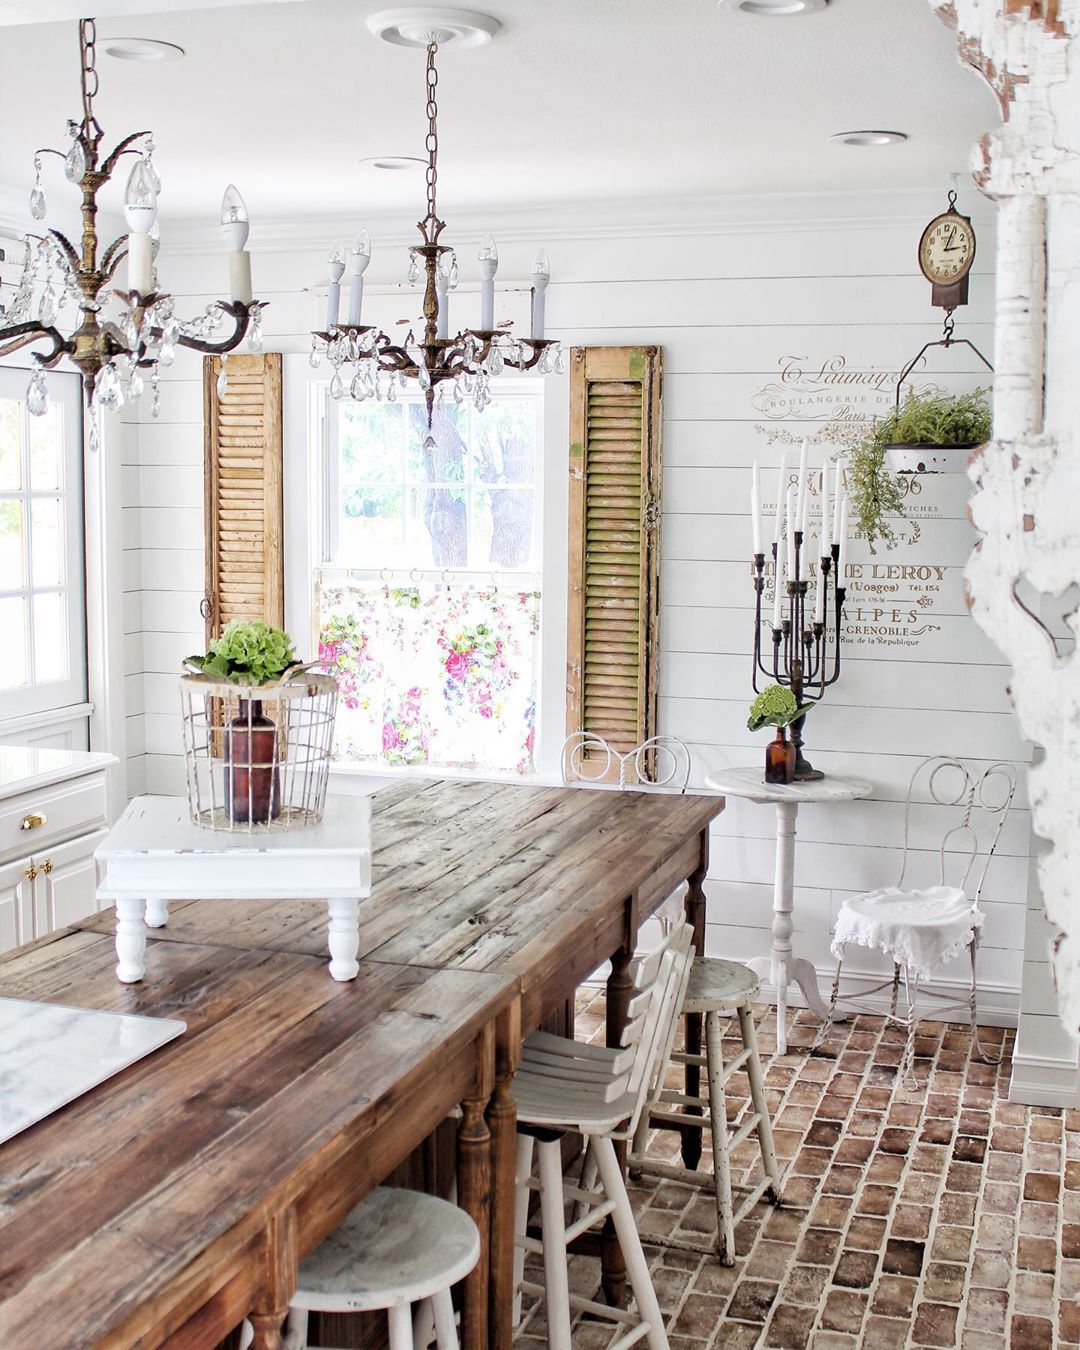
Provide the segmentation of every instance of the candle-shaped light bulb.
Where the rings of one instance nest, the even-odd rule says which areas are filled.
[[[779,546],[782,534],[783,522],[783,514],[785,498],[786,450],[781,454],[776,499],[776,504],[774,528],[774,543]]]
[[[439,260],[439,264],[436,271],[436,288],[438,304],[437,325],[437,337],[442,340],[448,339],[449,321],[449,297],[450,281],[449,262],[444,266],[444,260],[448,256],[444,254]]]
[[[532,305],[531,336],[535,341],[544,339],[545,321],[545,293],[550,280],[550,264],[546,251],[542,249],[536,255],[531,268],[532,290]]]
[[[148,295],[153,289],[153,250],[150,231],[155,222],[157,207],[157,195],[150,169],[145,159],[139,156],[128,179],[125,195],[124,216],[129,229],[127,270],[129,290]]]
[[[226,188],[222,201],[220,219],[222,230],[228,249],[232,252],[242,251],[247,243],[249,232],[249,215],[243,199],[235,185],[231,184]]]
[[[329,251],[327,263],[329,278],[327,301],[326,327],[329,331],[338,325],[340,308],[340,284],[345,268],[345,248],[342,240],[336,240]]]
[[[481,279],[481,314],[480,329],[485,332],[494,330],[494,279],[496,275],[499,261],[497,245],[492,235],[488,233],[483,236],[478,255],[478,260]]]
[[[755,459],[752,466],[751,493],[751,515],[753,550],[754,555],[762,554],[760,497],[759,466]]]
[[[244,201],[234,184],[229,184],[223,196],[220,217],[222,231],[229,253],[230,291],[233,300],[242,303],[251,303],[252,297],[250,255],[244,250],[249,234],[249,215]]]
[[[361,322],[363,291],[364,282],[363,277],[371,258],[371,244],[369,231],[362,227],[353,240],[349,256],[351,278],[348,323],[352,326],[359,326]]]
[[[124,216],[130,232],[134,234],[148,234],[156,216],[157,204],[157,195],[152,175],[146,161],[140,156],[137,160],[129,176],[125,193]]]

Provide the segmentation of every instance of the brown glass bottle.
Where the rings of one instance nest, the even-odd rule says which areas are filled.
[[[224,745],[226,808],[230,822],[244,824],[266,824],[280,815],[280,787],[277,757],[277,727],[271,719],[263,715],[261,701],[241,699],[238,705],[238,715],[229,723]]]
[[[788,740],[785,727],[777,727],[775,739],[767,745],[765,755],[765,782],[773,784],[790,784],[793,780],[796,758],[796,748],[793,741]]]

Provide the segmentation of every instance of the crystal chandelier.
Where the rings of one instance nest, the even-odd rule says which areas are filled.
[[[83,19],[79,25],[83,120],[67,124],[72,143],[66,152],[45,148],[35,154],[35,182],[29,198],[33,220],[45,220],[47,206],[42,180],[42,155],[55,155],[63,160],[66,179],[82,192],[82,245],[78,249],[58,230],[26,235],[22,276],[10,309],[0,312],[0,358],[33,344],[48,344],[32,354],[36,365],[27,394],[28,411],[40,417],[49,407],[43,373],[66,357],[81,373],[87,408],[115,410],[144,393],[146,371],[153,393],[153,416],[158,416],[160,369],[172,363],[177,345],[224,357],[248,336],[251,350],[261,350],[260,314],[263,304],[251,300],[250,257],[244,249],[248,232],[248,214],[235,187],[230,186],[223,199],[221,223],[230,252],[231,299],[214,302],[200,316],[184,323],[175,316],[173,298],[156,288],[158,174],[154,166],[152,133],[140,131],[127,136],[103,159],[101,152],[102,130],[92,107],[98,88],[94,19]],[[123,156],[135,156],[125,195],[124,214],[129,231],[100,252],[97,231],[98,194],[111,179]],[[126,258],[128,290],[106,292]],[[62,312],[73,310],[69,336],[57,325]],[[214,339],[227,318],[234,329],[226,338]],[[97,418],[88,418],[91,443],[95,445]]]
[[[544,294],[551,274],[546,254],[541,250],[532,266],[532,324],[529,338],[518,337],[494,324],[494,279],[498,264],[498,251],[491,235],[484,236],[478,258],[481,276],[481,326],[449,336],[448,293],[457,286],[459,270],[455,250],[438,242],[446,224],[438,217],[436,195],[438,172],[437,33],[431,33],[426,43],[427,153],[425,217],[417,224],[423,243],[410,249],[409,281],[414,284],[424,274],[423,335],[419,340],[410,329],[403,346],[372,325],[362,324],[363,275],[370,260],[371,246],[367,230],[358,233],[351,250],[351,280],[348,323],[339,323],[340,290],[346,264],[346,249],[338,242],[330,252],[326,329],[312,334],[311,365],[317,369],[324,356],[334,369],[329,392],[336,398],[396,400],[398,390],[415,380],[426,400],[429,434],[435,405],[443,403],[448,387],[456,403],[470,399],[481,411],[491,399],[489,382],[507,367],[521,371],[536,369],[539,374],[564,373],[565,365],[559,341],[544,338]]]

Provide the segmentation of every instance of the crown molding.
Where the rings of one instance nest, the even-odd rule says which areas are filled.
[[[675,238],[742,232],[751,229],[782,232],[806,229],[845,229],[856,220],[862,228],[921,227],[943,204],[946,190],[939,184],[920,190],[774,194],[664,199],[640,199],[587,203],[581,202],[453,212],[452,237],[456,247],[479,241],[485,232],[492,232],[502,241],[538,242],[555,239],[626,238],[666,235]],[[249,246],[252,252],[324,250],[333,238],[350,238],[361,225],[366,225],[374,241],[383,246],[406,246],[417,241],[416,223],[410,212],[354,214],[286,219],[253,219]],[[218,226],[205,221],[162,219],[163,246],[168,252],[190,254],[221,253],[222,245]],[[972,190],[966,205],[977,225],[992,223],[996,214],[993,204]]]

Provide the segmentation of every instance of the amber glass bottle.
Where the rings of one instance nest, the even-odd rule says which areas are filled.
[[[226,806],[231,822],[239,824],[266,824],[280,815],[280,788],[278,762],[277,728],[273,720],[263,715],[262,701],[241,699],[238,714],[230,723],[225,738],[225,786]]]
[[[765,782],[775,784],[790,784],[793,780],[796,757],[796,749],[793,741],[788,739],[786,728],[777,727],[775,739],[767,745],[765,756]]]

